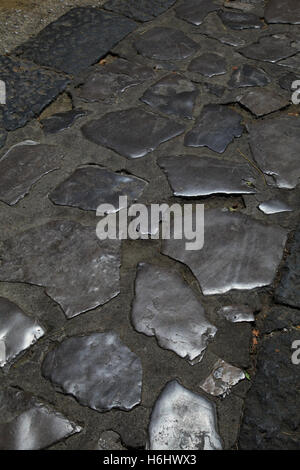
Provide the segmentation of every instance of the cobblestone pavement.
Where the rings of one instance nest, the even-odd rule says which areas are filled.
[[[299,216],[300,184],[300,117],[293,82],[300,78],[300,12],[298,0],[212,0],[109,0],[93,6],[81,6],[86,2],[73,2],[62,17],[57,18],[0,57],[0,79],[6,83],[6,103],[0,106],[0,225],[0,449],[300,449],[299,347],[300,343],[300,233]],[[205,203],[205,245],[201,251],[186,251],[183,240],[99,240],[96,235],[96,207],[104,202],[116,205],[120,194],[145,205],[153,203]]]

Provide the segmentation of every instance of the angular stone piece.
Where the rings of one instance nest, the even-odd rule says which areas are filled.
[[[290,212],[294,210],[289,205],[282,201],[278,199],[270,199],[270,200],[260,203],[258,207],[263,212],[268,215],[273,214],[285,212]]]
[[[222,55],[214,53],[206,52],[200,56],[193,59],[189,65],[188,70],[191,72],[195,72],[208,77],[225,74],[227,71],[227,65],[226,61]]]
[[[284,115],[273,119],[265,120],[249,125],[250,143],[251,150],[256,161],[260,169],[267,175],[271,175],[273,181],[277,187],[285,189],[292,189],[298,185],[300,174],[300,161],[299,156],[300,134],[300,119],[296,117]]]
[[[151,419],[149,427],[149,440],[147,445],[147,449],[152,450],[222,450],[222,443],[217,431],[217,420],[216,411],[214,403],[182,386],[175,379],[167,384],[156,401],[151,415]]]
[[[276,64],[282,67],[285,67],[299,73],[300,71],[300,53],[297,53],[297,54],[293,56],[283,60]]]
[[[299,76],[292,72],[290,72],[279,78],[278,83],[282,89],[290,91],[292,90],[292,86],[293,82],[297,80]]]
[[[98,411],[105,411],[117,408],[128,411],[141,402],[142,373],[141,360],[123,344],[117,334],[113,332],[105,333],[95,333],[85,336],[70,337],[64,340],[47,354],[42,365],[42,374],[53,383],[61,388],[64,393],[74,396],[82,405]]]
[[[55,146],[44,144],[40,144],[33,141],[25,141],[11,147],[0,160],[0,200],[10,205],[14,205],[28,193],[33,185],[45,175],[59,168],[61,156]]]
[[[218,359],[214,365],[211,374],[204,380],[200,386],[201,389],[205,391],[205,392],[214,396],[220,396],[224,397],[230,393],[231,388],[245,378],[245,374],[241,369],[231,365],[225,362],[224,360]]]
[[[146,22],[152,20],[156,17],[160,15],[170,8],[177,0],[139,0],[138,2],[135,0],[110,0],[105,3],[103,7],[108,10],[123,14],[124,15],[135,20]]]
[[[167,27],[154,27],[143,34],[136,40],[135,47],[140,54],[151,59],[164,60],[180,60],[185,59],[192,55],[200,46],[181,31],[179,30]]]
[[[226,44],[235,47],[241,47],[245,45],[245,40],[240,37],[235,33],[225,28],[217,13],[213,13],[207,16],[207,17],[199,29],[199,33],[205,35],[209,37],[217,40],[223,44]]]
[[[184,155],[182,156],[173,156],[159,157],[158,162],[159,166],[163,168],[173,191],[174,196],[191,197],[206,196],[214,194],[252,194],[257,192],[251,184],[254,180],[254,176],[250,167],[246,164],[227,161],[212,157],[205,157],[193,155]]]
[[[220,9],[221,8],[210,0],[184,0],[184,2],[176,8],[176,16],[179,18],[198,26],[202,23],[207,15],[212,12]]]
[[[99,145],[107,147],[128,158],[139,158],[154,150],[162,143],[171,139],[183,133],[185,129],[183,125],[171,120],[146,111],[140,108],[129,108],[131,109],[108,113],[99,119],[90,121],[82,127],[83,136]]]
[[[40,226],[29,229],[2,243],[0,251],[1,262],[0,271],[0,280],[8,282],[24,282],[45,287],[47,294],[61,306],[66,316],[70,318],[94,308],[105,303],[118,294],[119,290],[120,242],[116,240],[105,240],[99,241],[96,236],[95,227],[86,227],[72,221],[52,221]]]
[[[238,102],[240,103],[258,117],[266,115],[279,110],[289,105],[290,101],[287,97],[278,95],[278,90],[255,89],[250,91],[243,95],[237,98]]]
[[[283,2],[280,0],[269,0],[266,7],[265,12],[265,19],[267,23],[279,23],[300,24],[300,5],[298,0],[286,0]]]
[[[239,53],[246,57],[251,59],[275,63],[283,59],[291,56],[295,54],[296,50],[295,48],[291,47],[291,40],[280,36],[272,35],[274,36],[264,36],[257,42],[239,49]]]
[[[3,125],[6,130],[14,130],[25,125],[32,118],[39,115],[43,109],[55,99],[66,87],[69,81],[66,77],[53,71],[39,67],[29,62],[6,56],[0,56],[0,62],[1,78],[6,84],[6,105],[2,107]]]
[[[254,29],[258,29],[262,28],[263,24],[259,17],[252,13],[243,12],[223,11],[219,11],[219,15],[221,19],[225,26],[233,30]]]
[[[268,285],[272,283],[275,277],[276,271],[281,260],[286,240],[286,230],[278,226],[272,225],[265,225],[241,213],[232,213],[218,209],[205,211],[205,237],[203,249],[198,251],[185,250],[185,240],[163,240],[162,253],[182,262],[189,266],[199,282],[204,295],[211,295],[225,293],[232,289],[247,290]]]
[[[204,82],[203,85],[204,86],[206,91],[209,93],[213,94],[218,97],[222,97],[226,89],[226,88],[220,85],[218,85],[214,83]]]
[[[262,334],[269,334],[277,330],[290,329],[294,326],[298,326],[300,322],[300,313],[299,309],[289,308],[285,306],[279,305],[274,305],[264,316],[263,324],[260,330]]]
[[[132,176],[115,173],[107,169],[91,166],[76,169],[74,173],[57,187],[49,196],[50,200],[56,204],[77,207],[86,210],[96,210],[100,204],[111,204],[115,207],[115,211],[120,210],[119,201],[119,196],[128,196],[128,203],[137,199],[141,195],[147,184],[145,180]]]
[[[60,131],[64,130],[72,126],[75,121],[79,118],[84,116],[88,113],[81,109],[75,109],[69,111],[58,113],[51,116],[40,121],[43,127],[44,132],[49,133],[56,133]]]
[[[12,389],[0,390],[0,450],[37,450],[46,448],[61,440],[81,431],[81,427],[70,421],[60,413],[46,405],[30,394],[16,389]]]
[[[20,353],[26,350],[45,334],[45,330],[32,318],[27,315],[14,303],[5,298],[0,297],[0,368],[14,361]]]
[[[235,70],[234,70],[228,83],[228,86],[232,88],[245,87],[253,87],[251,86],[259,87],[267,86],[266,85],[271,82],[270,78],[268,76],[265,71],[261,69],[248,64],[245,64]]]
[[[173,115],[184,118],[192,118],[195,102],[198,95],[199,91],[195,85],[184,77],[182,75],[173,73],[163,78],[149,88],[142,97],[141,100],[155,109],[157,109],[162,112],[169,115]]]
[[[192,130],[185,135],[184,146],[195,147],[208,147],[212,150],[219,153],[223,153],[229,144],[233,141],[234,137],[239,137],[243,134],[242,117],[235,111],[225,106],[215,104],[211,104],[204,106],[202,112],[196,120],[195,125]]]
[[[248,322],[252,322],[256,320],[255,319],[252,309],[246,305],[229,305],[220,308],[217,313],[222,317],[223,317],[228,321],[229,321],[233,323]]]
[[[102,432],[98,442],[97,449],[98,450],[114,451],[119,450],[126,450],[126,448],[122,446],[120,435],[112,430],[107,430],[109,431],[104,431]]]
[[[217,329],[206,319],[204,308],[180,275],[168,269],[141,262],[138,267],[135,285],[135,296],[133,304],[131,317],[134,328],[139,332],[149,336],[155,336],[160,346],[173,351],[181,357],[187,359],[193,365],[201,361],[208,343],[215,336]]]

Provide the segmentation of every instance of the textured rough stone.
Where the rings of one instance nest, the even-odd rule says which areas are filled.
[[[283,2],[280,0],[270,0],[267,4],[265,12],[265,19],[267,23],[281,23],[300,24],[300,5],[298,0],[286,0]]]
[[[161,117],[153,113],[147,112],[140,108],[131,108],[126,110],[108,113],[99,119],[91,121],[82,127],[83,135],[88,139],[98,144],[109,148],[128,158],[140,158],[152,151],[162,143],[170,139],[183,133],[184,126],[169,119]]]
[[[221,11],[218,13],[221,19],[225,26],[230,28],[234,30],[253,29],[258,29],[262,28],[263,24],[259,17],[253,13],[241,12],[225,11]]]
[[[265,71],[261,69],[248,64],[245,64],[235,70],[234,70],[228,83],[228,86],[232,88],[241,87],[251,87],[253,86],[258,87],[262,87],[266,85],[271,82],[270,78],[268,76]]]
[[[87,336],[70,337],[64,340],[56,347],[47,354],[42,366],[42,372],[44,376],[62,389],[62,391],[75,397],[82,405],[98,411],[105,411],[117,408],[128,411],[141,402],[142,368],[140,359],[123,344],[117,334],[113,332],[105,333],[94,333]]]
[[[277,330],[282,330],[285,328],[290,328],[294,326],[298,326],[300,323],[300,313],[299,309],[292,309],[285,306],[279,305],[275,305],[264,315],[263,324],[260,329],[262,334],[269,334]]]
[[[217,431],[217,420],[215,407],[214,403],[182,386],[175,379],[166,385],[156,402],[152,412],[149,428],[149,439],[147,448],[151,450],[222,450],[222,443]]]
[[[254,314],[252,309],[246,305],[230,305],[222,307],[217,311],[218,315],[233,323],[248,322],[254,322],[255,320]]]
[[[185,249],[185,240],[163,240],[162,252],[167,255],[188,265],[200,283],[202,291],[205,295],[211,295],[224,293],[234,289],[248,290],[271,284],[274,279],[277,269],[282,257],[286,239],[286,230],[274,225],[265,225],[241,213],[232,213],[218,209],[205,211],[205,239],[203,249],[198,251],[189,251]]]
[[[203,85],[206,91],[218,97],[222,97],[226,89],[226,88],[220,85],[214,84],[215,83],[204,82]]]
[[[200,25],[208,14],[221,8],[216,4],[210,0],[184,0],[184,2],[175,9],[177,17],[178,17],[186,21],[196,25]]]
[[[289,205],[282,201],[278,199],[270,199],[270,200],[260,203],[258,207],[263,212],[268,215],[270,214],[274,214],[284,212],[289,212],[294,210]]]
[[[115,450],[113,451],[120,450],[126,450],[121,443],[120,435],[113,431],[110,430],[102,432],[98,442],[97,450],[103,450],[110,451]]]
[[[200,388],[205,391],[205,392],[214,396],[220,396],[224,397],[230,393],[231,388],[245,378],[244,372],[240,369],[236,367],[231,365],[220,359],[218,359],[214,365],[212,371],[208,377],[201,383]]]
[[[225,106],[214,104],[205,105],[201,114],[196,120],[195,125],[192,130],[185,135],[184,146],[195,147],[200,147],[207,146],[212,150],[219,153],[223,153],[229,144],[235,137],[239,137],[243,134],[242,117],[237,112]]]
[[[99,241],[96,237],[95,228],[87,227],[71,221],[52,221],[42,225],[29,229],[2,243],[0,253],[1,260],[0,273],[0,281],[15,282],[24,282],[45,287],[47,294],[61,306],[68,319],[105,303],[119,293],[120,244],[118,240]]]
[[[86,115],[86,111],[79,109],[75,109],[68,111],[64,112],[55,114],[51,116],[40,121],[43,127],[44,132],[49,133],[55,133],[66,129],[72,126],[77,119]]]
[[[191,72],[195,72],[208,77],[212,77],[212,76],[225,74],[227,71],[227,64],[225,58],[219,54],[207,52],[200,56],[193,59],[189,65],[188,70]]]
[[[297,80],[299,76],[292,72],[290,72],[280,77],[280,79],[278,81],[279,84],[281,88],[282,88],[285,90],[291,91],[293,82]]]
[[[2,127],[0,127],[0,148],[2,148],[5,144],[7,138],[7,134],[6,130]],[[3,124],[0,124],[0,126],[3,126]]]
[[[266,115],[279,110],[289,105],[290,101],[287,96],[282,96],[278,94],[278,90],[255,89],[250,91],[243,95],[237,98],[238,102],[244,106],[254,114],[258,117]]]
[[[284,67],[285,67],[299,73],[300,71],[300,53],[297,53],[297,54],[293,56],[283,60],[277,63],[279,66]]]
[[[120,15],[116,15],[90,7],[78,7],[67,12],[67,13],[48,25],[34,37],[30,39],[24,44],[18,47],[15,53],[25,59],[32,60],[33,62],[72,74],[75,74],[95,63],[102,57],[106,55],[116,44],[137,27],[137,24],[133,21]]]
[[[272,36],[264,36],[257,42],[239,49],[239,53],[246,57],[251,59],[275,63],[283,59],[291,56],[295,54],[296,50],[295,48],[291,47],[291,40],[284,37],[274,35]]]
[[[138,2],[135,0],[109,0],[104,4],[104,8],[108,10],[116,12],[139,21],[146,22],[152,20],[156,17],[160,15],[170,8],[177,0],[139,0]]]
[[[209,37],[217,40],[223,44],[225,44],[236,47],[241,47],[245,45],[245,40],[236,33],[234,33],[226,28],[224,26],[218,15],[215,13],[211,13],[213,14],[208,15],[204,22],[199,28],[199,33],[205,35]]]

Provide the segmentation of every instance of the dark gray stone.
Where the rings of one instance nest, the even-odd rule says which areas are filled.
[[[218,13],[221,19],[225,26],[230,28],[234,30],[253,29],[258,29],[262,28],[263,24],[259,17],[253,13],[241,12],[225,11],[221,11]]]
[[[184,0],[184,2],[175,9],[177,17],[178,17],[197,26],[201,24],[207,15],[211,12],[219,10],[219,6],[210,0]]]
[[[267,23],[279,23],[300,24],[300,5],[298,0],[285,0],[283,3],[282,0],[269,0],[266,7],[265,12],[265,19]]]
[[[245,44],[245,40],[239,36],[236,32],[233,32],[224,27],[224,25],[219,17],[217,13],[213,13],[208,15],[204,22],[199,28],[199,33],[207,36],[213,39],[217,40],[223,44],[226,44],[235,47],[241,47]]]
[[[268,89],[256,89],[252,90],[237,98],[238,102],[244,106],[249,110],[255,115],[259,117],[266,115],[279,110],[289,105],[290,101],[289,97],[279,95],[278,90]]]
[[[254,86],[257,87],[262,87],[267,85],[271,80],[263,69],[247,64],[245,64],[234,70],[228,83],[229,88],[248,87]]]
[[[44,132],[49,133],[54,133],[70,128],[77,119],[86,115],[86,111],[79,109],[75,109],[69,111],[58,113],[51,116],[40,121],[43,127]]]
[[[212,77],[212,76],[225,74],[227,71],[227,64],[225,58],[219,54],[207,52],[196,58],[191,61],[188,68],[189,71],[199,73],[207,77]]]
[[[283,59],[294,55],[297,51],[295,48],[291,47],[291,40],[280,35],[274,35],[272,36],[264,36],[257,42],[239,49],[239,53],[246,57],[251,59],[275,63]]]
[[[7,134],[6,130],[2,127],[0,127],[0,148],[2,148],[5,144],[7,138]],[[0,124],[1,126],[4,124]]]
[[[226,89],[224,86],[213,83],[205,82],[204,81],[203,85],[206,91],[220,98],[221,97],[223,96]]]
[[[135,0],[110,0],[105,3],[103,7],[108,10],[123,14],[128,17],[142,22],[146,22],[152,20],[156,17],[160,15],[173,6],[176,0],[138,0],[138,2]]]
[[[278,66],[285,67],[294,71],[298,73],[300,72],[300,53],[297,53],[297,54],[293,56],[278,62]]]
[[[293,90],[292,89],[292,83],[300,78],[293,72],[290,72],[279,78],[278,83],[282,89],[289,91]]]
[[[271,307],[269,311],[264,315],[263,324],[260,329],[262,334],[269,334],[273,332],[285,329],[289,329],[294,326],[298,326],[300,323],[300,311],[297,309],[292,309],[285,306],[280,305],[276,305]]]

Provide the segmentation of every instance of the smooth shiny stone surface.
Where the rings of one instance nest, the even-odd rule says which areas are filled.
[[[191,61],[188,68],[189,72],[195,72],[208,77],[225,74],[227,71],[227,66],[226,61],[223,56],[219,54],[207,52],[196,58]]]
[[[221,11],[218,13],[221,19],[225,26],[233,30],[254,29],[258,29],[262,28],[263,24],[259,17],[254,14],[245,12]]]
[[[91,141],[109,148],[128,158],[139,158],[144,156],[155,149],[162,143],[183,133],[184,131],[184,126],[167,118],[162,117],[150,112],[146,112],[141,108],[131,108],[126,110],[108,113],[99,119],[91,121],[82,127],[82,131],[84,136]]]
[[[105,411],[117,408],[128,411],[141,402],[142,368],[140,359],[123,344],[117,334],[113,332],[105,333],[94,333],[87,336],[80,336],[67,338],[47,354],[42,366],[42,374],[62,389],[62,391],[75,397],[79,403],[98,411]]]
[[[0,269],[0,280],[8,282],[24,282],[45,287],[47,294],[61,306],[66,316],[70,318],[94,308],[107,302],[119,293],[120,244],[118,240],[111,240],[99,241],[96,236],[95,227],[89,227],[70,221],[52,221],[45,224],[27,230],[2,243],[0,251],[1,262]]]
[[[62,157],[57,148],[51,145],[42,144],[32,141],[25,141],[11,147],[0,159],[0,200],[10,205],[15,205],[30,191],[31,187],[45,175],[59,168]]]
[[[256,162],[262,171],[266,174],[272,176],[275,185],[284,189],[292,189],[298,185],[300,174],[300,161],[299,157],[300,135],[300,119],[292,116],[282,116],[275,118],[262,121],[249,126],[250,142],[250,147]]]
[[[5,298],[1,297],[0,298],[0,368],[11,362],[22,352],[26,350],[45,334],[45,330],[31,317],[27,315],[14,303]]]
[[[290,101],[288,97],[281,96],[278,94],[278,90],[255,89],[250,91],[243,95],[237,98],[238,102],[244,106],[254,114],[259,117],[279,110],[289,105]]]
[[[262,87],[267,85],[271,81],[267,74],[262,69],[248,64],[245,64],[235,70],[234,70],[228,83],[228,86],[232,88],[243,87]]]
[[[193,392],[180,385],[175,379],[167,384],[161,393],[156,402],[151,415],[151,419],[149,427],[149,441],[147,447],[150,450],[222,450],[222,443],[217,431],[217,420],[216,411],[214,403],[200,395]]]
[[[300,24],[300,4],[298,0],[286,0],[283,2],[280,0],[270,0],[267,4],[265,12],[265,19],[267,23],[281,23]]]
[[[251,322],[255,321],[255,318],[252,309],[246,305],[230,305],[220,308],[217,312],[220,316],[233,323],[246,322]]]
[[[283,38],[280,36],[272,35],[274,36],[265,36],[260,39],[257,43],[254,43],[243,48],[239,49],[239,53],[246,57],[251,59],[275,63],[283,59],[291,56],[295,54],[296,49],[290,46],[291,41],[287,38]]]
[[[228,107],[215,104],[205,105],[201,114],[196,120],[195,125],[192,130],[185,135],[184,146],[195,147],[208,147],[212,150],[219,153],[223,153],[229,144],[235,137],[239,137],[243,134],[242,116]]]
[[[104,4],[104,8],[124,15],[133,19],[144,22],[152,20],[163,13],[174,4],[177,0],[138,0],[138,2],[135,0],[109,0]]]
[[[214,396],[219,396],[224,397],[230,393],[231,388],[245,378],[244,372],[240,369],[227,363],[223,360],[219,359],[214,365],[211,374],[204,380],[200,386],[201,389],[205,391],[205,392]]]
[[[187,265],[199,281],[203,294],[210,295],[225,293],[232,289],[247,290],[268,285],[272,283],[275,277],[276,271],[281,260],[286,240],[286,230],[278,226],[272,225],[265,225],[241,213],[233,213],[219,209],[205,211],[205,237],[203,249],[198,251],[189,251],[185,249],[185,240],[163,240],[162,247],[162,253]]]
[[[100,168],[96,166],[89,166],[87,167],[79,168],[67,179],[61,183],[49,196],[50,200],[56,204],[77,207],[86,210],[96,210],[100,204],[111,204],[115,207],[115,211],[119,211],[119,196],[127,196],[129,204],[140,196],[147,185],[146,181],[134,176],[123,175],[104,168]]]
[[[193,54],[200,46],[181,31],[179,30],[167,27],[154,27],[143,34],[136,40],[135,45],[136,48],[139,53],[144,56],[152,59],[165,60],[180,60],[185,59]]]
[[[254,175],[249,165],[232,162],[212,157],[205,157],[193,155],[184,155],[180,156],[168,156],[159,158],[158,163],[164,170],[173,191],[174,196],[190,197],[205,196],[215,194],[251,194],[257,192],[251,184],[254,180]]]
[[[79,109],[76,109],[64,112],[55,114],[47,118],[40,121],[43,127],[44,132],[49,133],[54,133],[70,128],[77,119],[86,115],[86,111]]]
[[[70,421],[60,413],[41,402],[30,394],[16,389],[7,389],[5,390],[0,390],[0,450],[37,450],[46,448],[59,441],[81,431],[81,427]]]
[[[149,88],[142,97],[141,100],[152,107],[168,115],[173,115],[184,118],[192,118],[195,102],[199,92],[198,88],[190,81],[181,75],[173,73],[163,78]]]
[[[217,329],[206,319],[204,308],[189,287],[175,271],[145,263],[139,263],[135,285],[135,296],[133,304],[131,317],[134,328],[139,332],[149,336],[155,336],[160,346],[173,351],[181,357],[187,359],[193,364],[200,362],[203,356],[208,343],[215,336]]]
[[[274,214],[284,212],[289,212],[294,210],[289,206],[289,205],[282,201],[278,199],[272,199],[267,201],[266,201],[259,204],[259,209],[263,212],[268,215],[270,214]]]
[[[218,10],[220,7],[211,0],[184,0],[181,5],[180,5],[175,9],[177,17],[198,26],[202,23],[206,16],[211,12]]]

